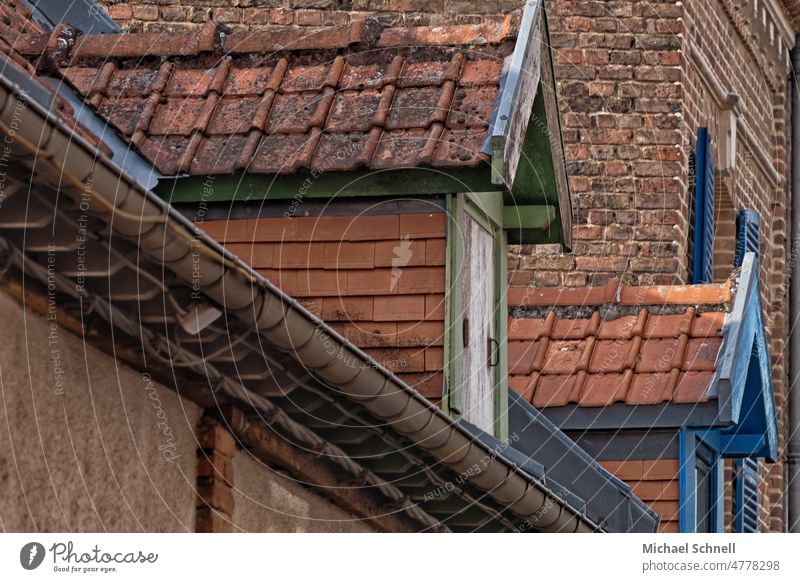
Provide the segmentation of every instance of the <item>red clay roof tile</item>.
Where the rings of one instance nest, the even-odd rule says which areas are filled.
[[[58,35],[69,32],[40,33],[14,40],[33,61],[58,48],[62,75],[94,107],[164,173],[231,172],[246,166],[248,172],[289,173],[321,164],[339,144],[356,143],[360,146],[338,156],[328,169],[342,172],[361,167],[392,169],[421,166],[454,167],[478,166],[489,158],[479,152],[487,138],[489,121],[498,93],[503,60],[512,52],[518,13],[501,23],[421,29],[383,29],[376,21],[359,21],[345,26],[314,29],[279,26],[270,31],[230,33],[211,23],[197,33],[158,33],[79,35],[72,49],[60,47]],[[206,143],[211,137],[251,134],[243,144],[250,150],[225,154],[225,163],[211,163],[209,154],[224,138]],[[118,99],[141,99],[141,113],[130,103],[114,103]],[[270,144],[270,150],[254,152],[253,143]],[[169,144],[169,151],[161,151],[160,141]],[[288,138],[289,134],[305,134],[305,138]],[[245,160],[255,153],[252,165]],[[331,135],[320,140],[320,132]]]
[[[454,101],[447,119],[447,126],[456,129],[471,127],[483,128],[487,126],[497,97],[498,87],[494,86],[483,86],[475,88],[460,88],[456,89]]]
[[[732,284],[641,288],[620,286],[617,279],[602,287],[575,289],[553,289],[513,288],[508,296],[513,315],[508,322],[510,386],[519,392],[524,389],[527,400],[540,407],[575,405],[582,406],[606,406],[621,402],[631,405],[653,405],[665,402],[694,403],[708,400],[725,329],[725,318],[732,305]]]
[[[325,130],[332,132],[368,132],[373,118],[378,111],[382,98],[383,92],[368,89],[363,91],[343,91],[336,93]]]

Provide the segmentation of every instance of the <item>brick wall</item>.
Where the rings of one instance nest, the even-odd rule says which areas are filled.
[[[376,17],[385,25],[424,25],[469,24],[502,19],[501,13],[520,7],[522,0],[269,0],[98,0],[115,20],[128,30],[190,30],[198,24],[211,20],[219,20],[234,28],[281,24],[292,24],[302,26],[325,26],[343,24],[354,18]]]
[[[708,126],[714,136],[721,123],[721,109],[692,56],[694,47],[726,90],[739,95],[738,111],[752,133],[752,142],[738,138],[735,173],[717,179],[716,279],[726,278],[733,253],[733,222],[736,210],[753,207],[762,218],[762,295],[773,363],[775,391],[781,426],[785,424],[786,371],[782,357],[786,342],[785,300],[787,287],[788,193],[787,80],[766,64],[756,36],[730,0],[679,2],[672,0],[546,0],[562,115],[562,126],[575,215],[573,252],[566,254],[555,246],[517,247],[509,255],[509,276],[514,285],[555,286],[601,285],[614,275],[628,284],[667,284],[687,281],[690,190],[689,158],[698,126]],[[499,20],[504,12],[522,6],[521,0],[101,0],[113,17],[129,30],[188,30],[214,18],[237,28],[290,24],[305,26],[334,25],[370,15],[387,25],[447,25]],[[783,470],[781,462],[765,468],[764,528],[781,530],[783,515]],[[780,182],[772,185],[763,159],[776,170]],[[784,430],[780,430],[780,450],[784,445]],[[796,0],[784,0],[795,11]]]

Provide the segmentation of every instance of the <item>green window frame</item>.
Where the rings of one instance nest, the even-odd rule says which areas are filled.
[[[445,329],[445,381],[442,404],[443,409],[456,419],[462,417],[463,388],[461,379],[463,352],[463,314],[464,310],[463,281],[464,274],[460,266],[464,264],[464,239],[459,234],[467,212],[494,236],[494,263],[493,282],[494,286],[493,325],[494,337],[497,341],[495,356],[497,360],[493,376],[494,407],[493,436],[503,441],[508,440],[508,389],[507,326],[508,317],[507,296],[507,235],[503,228],[503,200],[501,192],[484,192],[480,193],[463,193],[448,195],[447,200],[448,216],[446,262],[447,299]]]

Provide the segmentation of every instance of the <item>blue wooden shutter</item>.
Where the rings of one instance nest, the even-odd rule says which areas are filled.
[[[755,252],[758,261],[760,250],[760,220],[758,214],[752,210],[746,209],[738,212],[736,224],[736,239],[734,267],[740,267],[744,258],[746,252]]]
[[[738,533],[753,533],[758,531],[759,513],[759,478],[758,461],[754,459],[736,459],[734,467],[734,531]]]
[[[751,533],[758,531],[759,495],[759,472],[757,459],[739,459],[735,461],[734,472],[734,531],[744,533]],[[760,220],[758,214],[752,210],[746,209],[741,211],[737,214],[736,227],[736,241],[734,263],[734,267],[741,267],[746,252],[754,252],[758,260],[760,249]]]
[[[713,282],[714,217],[714,202],[715,166],[711,144],[710,134],[707,128],[699,128],[697,138],[697,151],[695,167],[695,201],[693,255],[693,281],[696,284]]]

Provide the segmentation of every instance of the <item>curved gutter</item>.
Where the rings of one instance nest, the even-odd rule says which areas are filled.
[[[0,119],[5,126],[13,125],[17,141],[40,163],[51,164],[62,179],[61,190],[77,200],[90,193],[89,212],[105,217],[114,232],[135,241],[145,253],[168,268],[186,283],[201,281],[200,290],[254,329],[279,350],[292,354],[306,368],[381,419],[457,473],[470,475],[469,481],[540,531],[581,532],[600,531],[599,526],[560,499],[554,492],[479,441],[439,409],[327,325],[216,242],[154,194],[144,188],[79,135],[75,135],[61,119],[35,102],[25,101],[19,88],[0,78]]]

